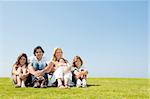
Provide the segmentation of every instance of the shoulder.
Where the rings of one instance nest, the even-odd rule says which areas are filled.
[[[47,62],[47,58],[46,57],[42,57],[42,61],[43,61]]]

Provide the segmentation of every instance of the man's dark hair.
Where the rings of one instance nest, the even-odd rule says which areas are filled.
[[[41,49],[41,50],[44,54],[44,51],[41,46],[38,46],[34,48],[34,50],[33,54],[35,55],[35,54],[37,50],[37,49]]]

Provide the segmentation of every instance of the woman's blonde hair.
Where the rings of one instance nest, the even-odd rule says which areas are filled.
[[[55,55],[56,55],[56,51],[59,50],[61,50],[62,54],[63,53],[61,48],[54,48],[53,52],[52,61],[55,61],[53,62],[57,61],[57,59]]]

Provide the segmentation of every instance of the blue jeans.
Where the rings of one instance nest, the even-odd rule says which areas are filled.
[[[32,65],[35,71],[44,69],[47,65],[48,64],[44,65],[46,64],[40,64],[36,62],[34,63],[32,63]],[[47,85],[48,83],[48,74],[46,72],[43,76],[45,78]],[[32,80],[32,84],[38,79],[33,75],[31,75]]]

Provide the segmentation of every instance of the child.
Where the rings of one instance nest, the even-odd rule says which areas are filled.
[[[80,86],[85,87],[87,86],[87,80],[86,82],[88,72],[87,69],[86,69],[82,67],[83,63],[82,59],[78,56],[75,56],[73,60],[73,65],[72,69],[73,79],[72,80],[77,87],[82,87]]]
[[[29,76],[29,72],[27,66],[28,66],[27,55],[24,53],[23,53],[20,55],[19,56],[16,62],[13,67],[12,74],[12,75],[14,78],[13,77],[14,82],[16,85],[16,87],[27,87],[25,86],[25,82],[27,79],[28,74]]]
[[[63,58],[61,58],[61,60],[60,58],[58,62],[55,62],[56,68],[56,70],[53,75],[57,81],[58,83],[58,87],[61,88],[69,88],[69,83],[68,85],[69,81],[70,80],[71,80],[72,75],[70,69],[72,68],[69,69],[68,67],[70,66],[68,62],[68,61]],[[63,83],[64,80],[64,85]]]

